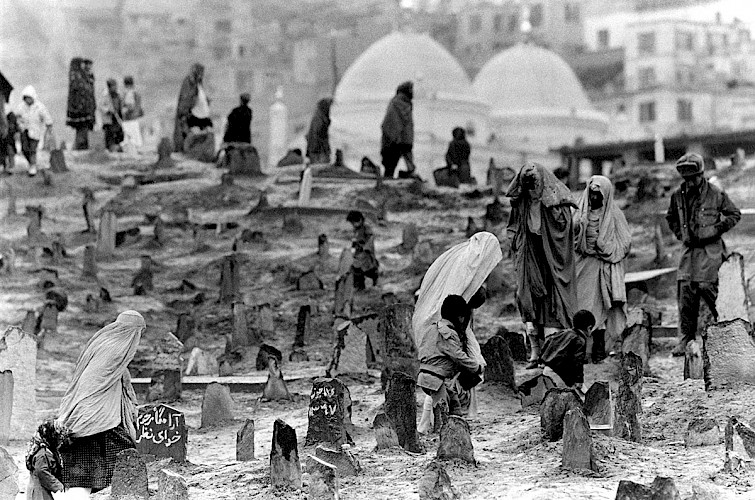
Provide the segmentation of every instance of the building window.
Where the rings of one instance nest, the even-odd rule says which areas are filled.
[[[543,23],[543,5],[538,3],[539,4],[533,4],[530,8],[529,19],[531,27],[534,28],[541,26]]]
[[[638,52],[641,54],[655,54],[655,33],[653,32],[638,33]]]
[[[640,89],[645,89],[654,86],[656,83],[656,75],[654,67],[645,67],[639,69],[638,80],[638,85]]]
[[[565,23],[579,23],[580,19],[580,13],[579,4],[571,3],[565,3]]]
[[[683,86],[688,85],[693,85],[695,82],[695,71],[693,67],[684,65],[685,66],[679,66],[676,70],[676,83]]]
[[[678,99],[677,102],[677,118],[679,122],[693,122],[692,106],[692,102],[686,99]]]
[[[508,31],[511,32],[518,32],[519,30],[519,20],[517,15],[515,14],[514,14],[509,17],[508,22]]]
[[[215,22],[215,31],[219,32],[223,32],[226,33],[231,32],[231,21],[229,20],[219,20]]]
[[[605,49],[609,48],[610,41],[610,37],[608,29],[602,29],[597,32],[598,48],[601,49]]]
[[[481,31],[482,27],[482,20],[480,15],[475,14],[469,17],[469,34],[475,34]]]
[[[493,19],[493,28],[495,32],[499,32],[502,31],[503,27],[503,15],[501,14],[496,14]]]
[[[685,51],[690,52],[694,51],[694,34],[689,32],[680,31],[676,33],[676,46],[677,50]]]
[[[223,60],[229,58],[231,54],[231,47],[223,45],[213,47],[214,56],[215,60]]]
[[[639,110],[640,114],[639,119],[640,122],[654,122],[656,119],[656,109],[654,100],[653,101],[645,102],[639,104]]]

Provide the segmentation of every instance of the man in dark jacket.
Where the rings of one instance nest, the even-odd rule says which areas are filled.
[[[414,126],[412,112],[413,84],[410,80],[398,86],[396,94],[389,103],[381,128],[382,132],[381,149],[382,162],[385,170],[384,174],[385,178],[392,178],[399,160],[404,157],[408,170],[408,176],[413,176],[415,168],[413,161]]]
[[[332,103],[332,98],[323,98],[318,101],[316,110],[311,121],[309,130],[306,136],[307,144],[306,154],[311,163],[319,163],[330,164],[331,152],[329,140],[330,110]]]
[[[465,184],[470,184],[475,182],[471,175],[470,164],[470,158],[471,150],[470,145],[466,138],[466,130],[460,127],[455,127],[452,132],[453,139],[449,144],[446,156],[446,162],[448,167],[457,174],[460,183]]]
[[[572,320],[573,328],[560,331],[548,337],[544,344],[541,358],[545,367],[543,373],[554,381],[558,387],[572,387],[581,391],[581,387],[584,382],[584,365],[586,361],[586,342],[595,325],[595,316],[587,310],[579,310]]]
[[[670,228],[683,245],[677,274],[679,315],[681,342],[673,352],[674,355],[683,355],[688,342],[695,339],[701,298],[705,301],[715,319],[717,315],[715,304],[718,292],[718,270],[725,257],[726,249],[721,236],[735,226],[742,216],[739,210],[722,190],[709,183],[704,177],[704,159],[698,154],[691,153],[683,156],[676,162],[676,168],[684,179],[682,185],[673,193],[666,217]]]
[[[232,110],[227,119],[226,130],[224,136],[223,141],[227,143],[235,142],[251,144],[251,124],[253,116],[253,112],[249,106],[250,98],[250,93],[244,93],[240,95],[240,105]]]

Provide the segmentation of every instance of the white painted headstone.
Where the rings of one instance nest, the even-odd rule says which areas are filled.
[[[23,332],[20,328],[12,326],[6,329],[0,338],[0,372],[7,370],[12,371],[14,381],[12,414],[11,419],[11,438],[26,440],[34,434],[37,425],[36,410],[36,375],[37,343],[34,337]]]
[[[746,289],[743,258],[741,254],[737,253],[732,253],[723,263],[719,270],[719,293],[716,302],[716,306],[718,317],[718,322],[727,321],[737,319],[742,319],[749,322],[749,318]]]
[[[310,201],[313,179],[312,171],[311,167],[307,167],[303,173],[302,179],[300,183],[298,203],[299,206],[304,206],[308,205]]]

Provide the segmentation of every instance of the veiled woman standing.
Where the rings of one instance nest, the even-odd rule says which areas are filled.
[[[189,73],[183,80],[179,95],[176,112],[173,141],[174,151],[181,153],[184,149],[184,142],[191,128],[196,127],[200,129],[212,128],[212,123],[210,116],[209,100],[203,87],[205,68],[201,63],[193,64]]]
[[[329,142],[330,110],[332,102],[332,98],[323,98],[318,101],[316,110],[311,121],[309,130],[306,137],[307,143],[306,155],[309,159],[311,163],[330,163],[331,151]]]
[[[95,82],[92,70],[92,61],[88,59],[77,58],[71,60],[69,72],[69,89],[67,105],[67,125],[75,129],[76,135],[73,150],[85,150],[89,148],[88,135],[95,125],[95,117],[97,108],[95,94]]]
[[[63,463],[62,480],[67,490],[67,498],[86,498],[89,493],[98,491],[110,485],[117,453],[126,449],[135,448],[136,397],[132,387],[128,366],[135,354],[142,334],[147,327],[143,318],[137,311],[125,311],[118,316],[116,321],[99,330],[89,341],[77,362],[72,379],[61,403],[57,422],[71,432],[72,443],[60,449]]]

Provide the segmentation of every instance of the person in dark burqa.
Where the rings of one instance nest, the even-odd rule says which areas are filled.
[[[205,69],[202,64],[194,63],[189,73],[183,80],[179,95],[176,112],[173,141],[174,151],[179,152],[183,151],[185,140],[191,127],[197,126],[201,128],[212,127],[212,122],[209,117],[209,102],[202,86]]]
[[[306,137],[307,143],[307,147],[306,154],[311,163],[330,163],[331,150],[329,142],[330,110],[332,103],[332,98],[323,98],[318,101],[316,110],[311,121],[309,130]]]
[[[412,151],[414,139],[414,129],[412,112],[413,84],[410,80],[401,84],[397,88],[396,94],[389,103],[381,128],[382,132],[381,147],[382,164],[385,170],[384,174],[385,178],[392,178],[399,160],[403,157],[407,165],[409,178],[414,176],[415,168]]]
[[[13,87],[1,72],[0,75],[0,167],[2,167],[2,174],[10,174],[14,166],[14,159],[16,152],[15,144],[18,131],[17,122],[14,113],[6,111],[6,104],[8,104]]]
[[[575,284],[575,257],[571,207],[576,207],[572,200],[570,191],[550,170],[536,163],[526,163],[509,185],[507,196],[511,198],[511,210],[507,231],[509,235],[517,273],[517,302],[523,322],[532,322],[536,330],[530,335],[531,347],[529,368],[537,367],[540,356],[540,348],[546,334],[571,327],[571,319],[576,311],[577,302]]]
[[[233,109],[227,118],[226,130],[223,139],[224,143],[238,142],[251,144],[251,126],[253,115],[252,109],[248,106],[251,99],[250,93],[244,93],[240,95],[240,105]]]
[[[91,60],[76,57],[71,60],[69,71],[69,88],[67,106],[67,117],[66,124],[75,130],[75,140],[73,146],[73,150],[85,150],[89,148],[88,134],[94,127],[97,107],[95,93],[95,83]]]
[[[124,134],[122,126],[122,109],[123,111],[122,99],[119,93],[116,80],[112,79],[107,79],[107,89],[104,94],[100,107],[101,112],[106,149],[113,151],[121,151],[120,145],[124,139]]]
[[[470,144],[466,139],[466,131],[460,127],[455,127],[452,132],[453,139],[449,144],[446,156],[446,162],[448,167],[455,172],[458,177],[460,183],[465,184],[469,184],[474,183],[471,173],[470,164],[469,160],[471,152]]]

